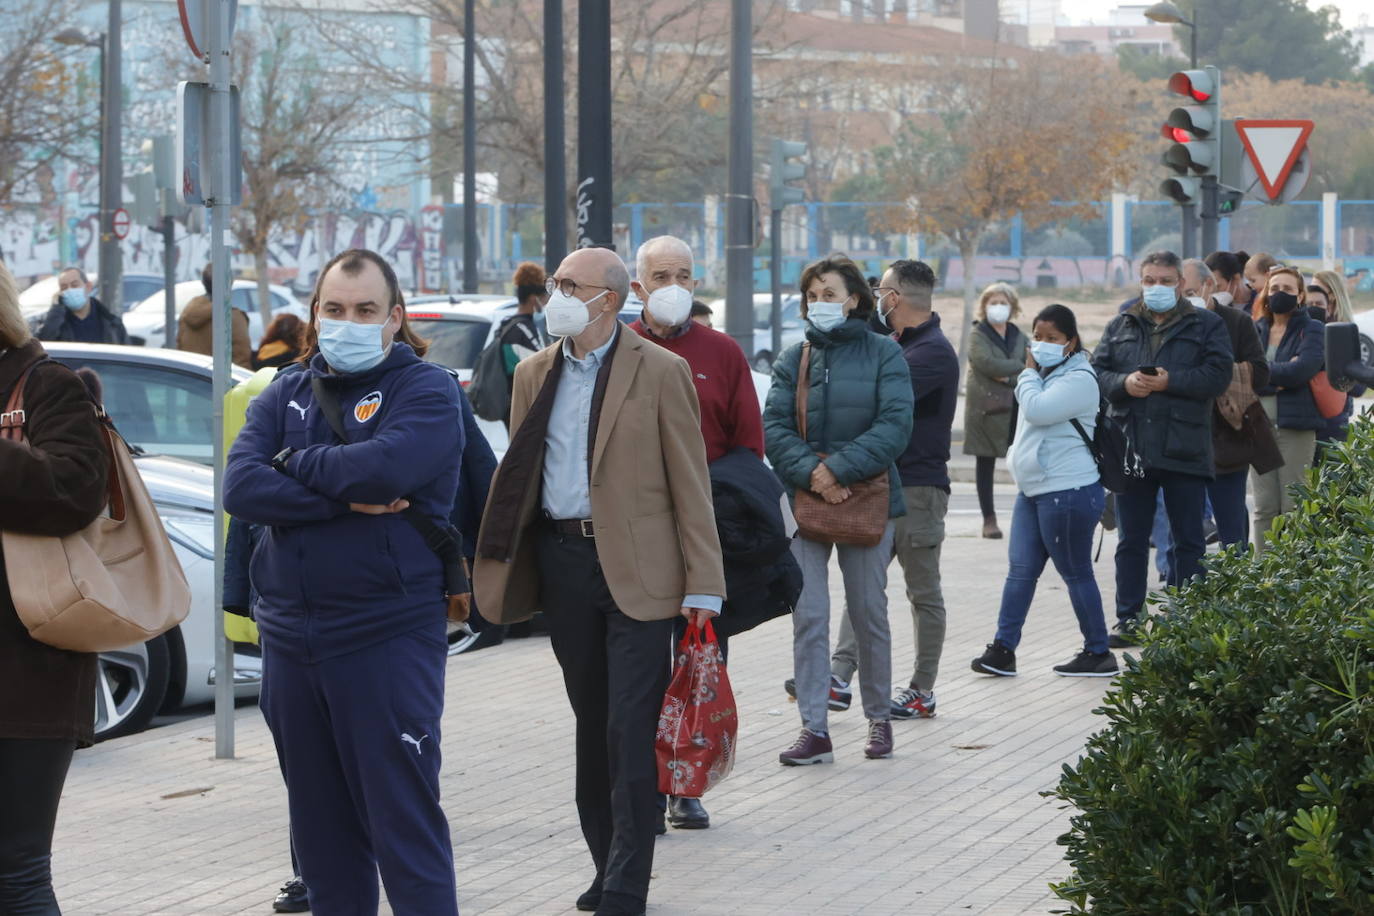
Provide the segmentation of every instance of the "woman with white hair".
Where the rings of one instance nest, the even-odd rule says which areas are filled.
[[[32,638],[17,614],[0,557],[0,826],[0,914],[58,913],[50,873],[51,843],[61,792],[75,749],[93,743],[96,656],[53,648]],[[0,261],[0,402],[8,413],[12,395],[22,385],[23,413],[14,412],[0,423],[22,428],[22,439],[0,436],[0,531],[54,537],[72,535],[94,521],[106,504],[109,454],[96,409],[84,383],[69,369],[48,358],[40,343],[32,337],[20,311],[15,280],[4,263]]]
[[[1014,402],[1014,383],[1027,363],[1028,339],[1010,319],[1020,314],[1018,294],[1010,285],[997,281],[983,291],[978,302],[976,323],[969,337],[968,370],[964,418],[964,454],[976,456],[976,485],[979,503],[984,520],[982,537],[1001,539],[993,499],[993,478],[996,460],[1007,455],[1011,434],[1011,413]]]

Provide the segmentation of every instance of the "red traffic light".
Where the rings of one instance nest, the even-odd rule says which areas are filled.
[[[1188,143],[1196,139],[1193,134],[1186,129],[1165,124],[1161,127],[1160,134],[1165,138],[1177,143]]]
[[[1175,73],[1170,77],[1168,85],[1171,92],[1181,95],[1186,95],[1199,102],[1205,102],[1210,99],[1213,91],[1211,80],[1204,71],[1180,71]]]

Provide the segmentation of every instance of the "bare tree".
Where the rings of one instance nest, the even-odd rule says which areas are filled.
[[[726,106],[724,102],[728,66],[729,6],[726,0],[650,0],[613,4],[613,170],[619,200],[697,197],[724,183]],[[478,72],[478,170],[499,172],[502,197],[511,201],[538,202],[543,184],[543,80],[544,35],[541,0],[477,0],[478,37],[474,49]],[[382,0],[396,10],[428,17],[435,47],[435,65],[429,79],[416,79],[412,71],[379,65],[375,58],[340,32],[324,33],[340,52],[352,55],[369,73],[370,82],[409,107],[425,128],[413,139],[430,141],[435,160],[460,171],[462,91],[460,63],[463,21],[463,0]],[[572,8],[564,29],[569,67],[565,83],[569,164],[575,161],[576,115],[576,15]],[[756,11],[756,35],[767,31],[783,13],[781,0],[769,0]]]
[[[69,0],[36,3],[31,0],[0,0],[0,105],[0,201],[10,201],[18,190],[58,159],[82,159],[83,143],[88,142],[94,129],[96,106],[79,104],[86,93],[79,92],[80,71],[96,59],[90,49],[64,47],[54,42],[54,37],[72,23],[74,6]],[[98,77],[88,98],[98,99]]]
[[[1131,103],[1122,77],[1097,61],[1040,54],[1021,59],[1013,69],[971,62],[951,63],[927,83],[923,116],[908,122],[893,145],[880,152],[882,172],[895,198],[910,205],[887,215],[892,230],[938,232],[958,246],[963,265],[964,317],[959,349],[962,371],[975,298],[974,271],[980,244],[991,228],[1019,213],[1026,228],[1091,212],[1091,204],[1063,205],[1063,201],[1093,201],[1119,187],[1131,174],[1130,152],[1138,137],[1130,128]]]
[[[241,250],[253,256],[258,287],[259,308],[266,328],[272,319],[268,267],[268,248],[276,233],[299,231],[314,213],[345,199],[338,175],[350,148],[359,141],[360,131],[375,108],[375,97],[369,96],[357,76],[321,68],[320,60],[306,50],[306,24],[268,13],[259,29],[241,37],[235,56],[237,77],[243,96],[242,128],[244,195],[243,206],[236,208],[233,228]]]

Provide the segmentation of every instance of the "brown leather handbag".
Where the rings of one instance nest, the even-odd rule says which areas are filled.
[[[145,642],[175,627],[187,616],[192,598],[188,583],[128,448],[100,407],[94,405],[110,459],[108,511],[82,530],[62,538],[0,531],[10,592],[19,618],[34,639],[57,648],[81,652],[108,651]],[[0,419],[0,437],[25,442],[24,385],[36,362],[23,372]]]
[[[801,536],[816,542],[873,547],[881,542],[889,520],[890,510],[890,489],[889,472],[885,470],[871,478],[850,484],[851,495],[841,503],[832,505],[811,490],[803,488],[796,489],[794,501],[794,514]],[[796,401],[798,431],[803,441],[807,441],[807,408],[810,384],[809,373],[811,344],[804,341],[797,378]],[[827,455],[818,452],[823,460]]]

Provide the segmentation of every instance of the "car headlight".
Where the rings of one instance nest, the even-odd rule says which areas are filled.
[[[185,512],[165,512],[161,513],[161,519],[170,539],[203,558],[213,560],[215,555],[213,514],[207,513]]]

